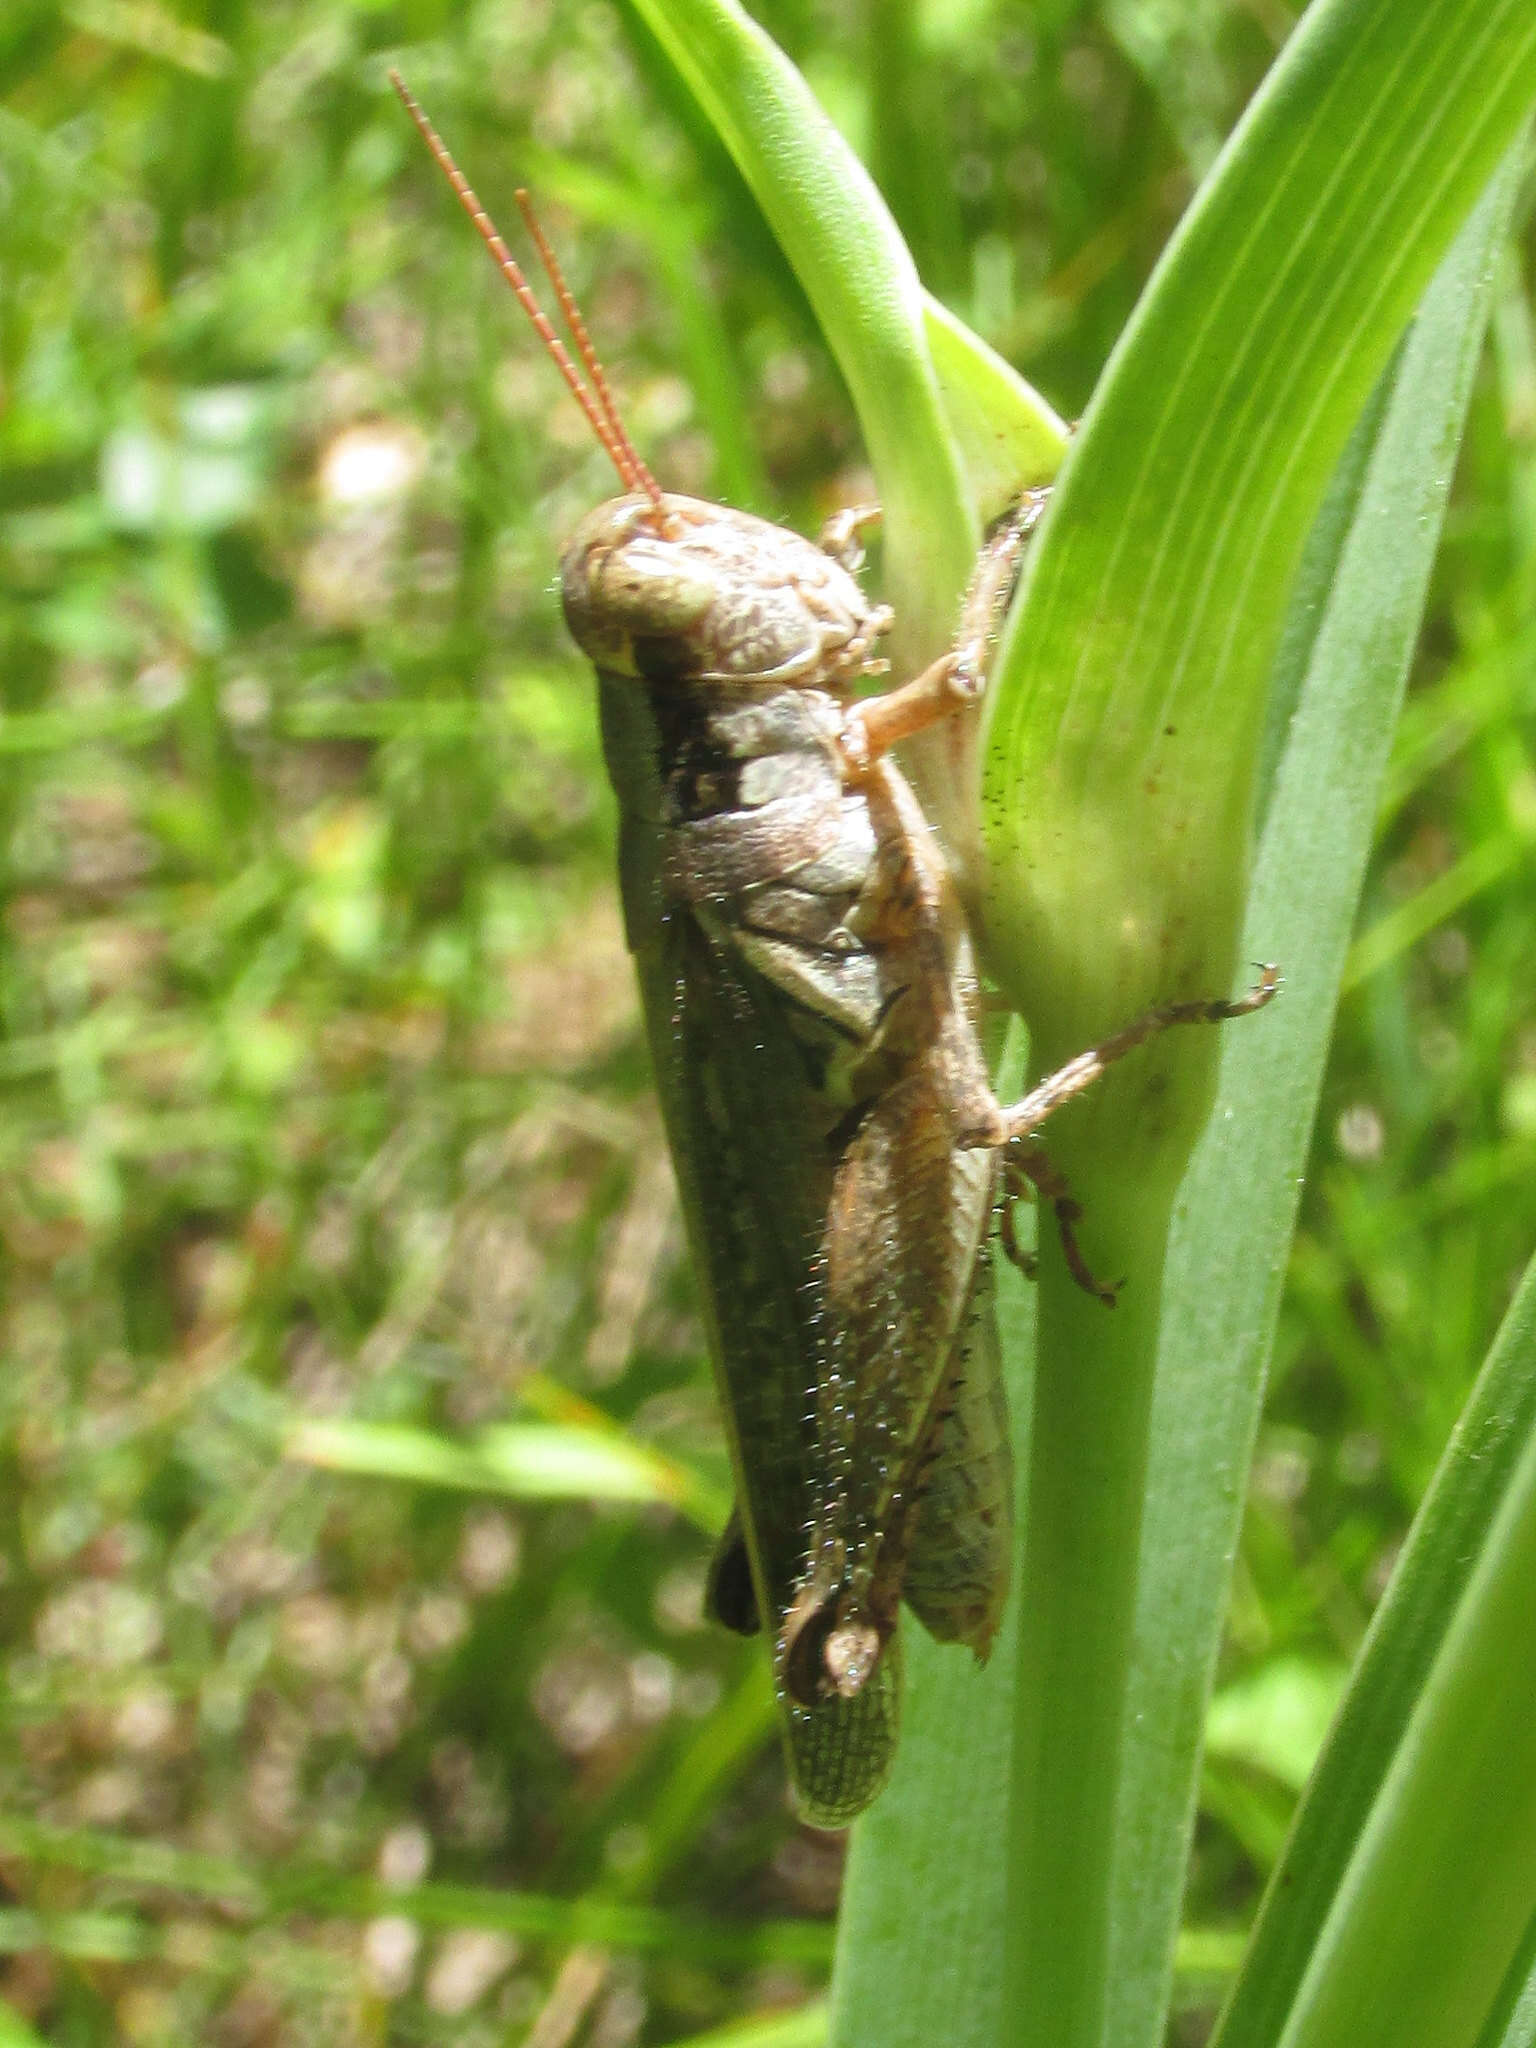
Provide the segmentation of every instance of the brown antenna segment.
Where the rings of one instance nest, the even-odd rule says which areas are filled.
[[[604,371],[586,327],[581,311],[536,213],[527,189],[518,188],[513,195],[549,280],[583,364],[589,374],[596,398],[611,426],[630,459],[643,489],[659,504],[660,490],[624,427]]]
[[[581,315],[525,192],[519,191],[517,198],[580,355],[593,381],[589,391],[566,347],[538,303],[522,271],[439,134],[397,71],[391,68],[387,77],[552,357],[627,490],[644,492],[660,510],[663,494],[625,430]]]

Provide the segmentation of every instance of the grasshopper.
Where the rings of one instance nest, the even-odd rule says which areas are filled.
[[[1004,1107],[993,1094],[975,1026],[976,980],[966,922],[939,844],[890,748],[978,697],[994,632],[1045,495],[1027,495],[981,556],[953,649],[912,681],[858,698],[892,618],[856,581],[867,509],[838,514],[816,544],[751,515],[661,490],[625,431],[583,321],[524,193],[517,200],[586,372],[585,380],[444,144],[396,74],[394,87],[504,273],[616,469],[624,492],[582,520],[561,556],[562,605],[572,635],[596,668],[605,759],[620,806],[619,868],[624,914],[730,1442],[737,1506],[710,1573],[709,1608],[727,1627],[768,1631],[792,1777],[803,1814],[824,1827],[845,1824],[877,1795],[895,1752],[899,1698],[896,1621],[904,1599],[934,1636],[987,1655],[1007,1591],[1012,1535],[1012,1460],[986,1295],[987,1239],[1001,1189],[1005,1221],[1028,1182],[1053,1206],[1073,1276],[1112,1306],[1078,1249],[1071,1192],[1030,1138],[1049,1115],[1135,1046],[1171,1025],[1235,1017],[1268,1002],[1279,982],[1273,968],[1241,999],[1171,1004],[1147,1014]]]

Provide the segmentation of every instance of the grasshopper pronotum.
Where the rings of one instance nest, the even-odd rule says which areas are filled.
[[[973,1022],[975,987],[966,923],[939,845],[889,748],[974,697],[982,684],[992,626],[1042,499],[1027,499],[981,560],[953,651],[903,687],[855,700],[891,618],[855,581],[861,512],[840,514],[816,544],[750,515],[661,490],[628,438],[575,304],[523,193],[518,200],[587,377],[560,342],[512,257],[413,97],[391,80],[583,409],[625,490],[582,520],[561,556],[562,601],[571,633],[596,667],[606,760],[621,810],[619,883],[731,1446],[738,1504],[710,1582],[715,1615],[744,1633],[767,1626],[796,1790],[809,1819],[840,1825],[876,1796],[894,1754],[898,1693],[893,1637],[903,1598],[936,1637],[987,1653],[1006,1592],[1011,1544],[1011,1469],[999,1378],[974,1301],[1000,1174],[1008,1197],[1030,1179],[1054,1206],[1073,1275],[1110,1304],[1077,1249],[1071,1195],[1040,1152],[1022,1142],[1111,1063],[1169,1025],[1234,1017],[1265,1004],[1279,983],[1272,968],[1239,1000],[1178,1003],[1149,1013],[1004,1107],[992,1092]]]

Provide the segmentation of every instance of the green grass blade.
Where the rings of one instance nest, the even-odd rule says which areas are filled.
[[[1353,2048],[1363,2041],[1413,2041],[1416,2048],[1442,2048],[1475,2040],[1523,1953],[1536,1902],[1536,1721],[1530,1710],[1536,1663],[1529,1621],[1530,1588],[1536,1581],[1536,1267],[1531,1263],[1413,1527],[1265,1903],[1250,1954],[1217,2038],[1223,2048],[1254,2048],[1281,2040],[1291,2048]]]
[[[165,1921],[107,1912],[46,1912],[0,1907],[0,1955],[49,1954],[74,1961],[126,1965],[149,1961],[172,1973],[238,1978],[249,1967],[250,1953],[244,1933],[186,1917]],[[269,1934],[261,1942],[262,1974],[268,1982],[307,1999],[356,1990],[360,1973],[356,1960],[314,1944],[276,1940]],[[41,2037],[22,2025],[12,2008],[0,2001],[0,2048],[44,2048]]]
[[[1304,581],[1287,647],[1302,675],[1261,834],[1243,944],[1274,950],[1288,978],[1266,1036],[1234,1028],[1222,1046],[1217,1106],[1185,1180],[1175,1218],[1152,1416],[1142,1565],[1126,1726],[1142,1732],[1129,1746],[1120,1808],[1123,1859],[1115,1880],[1109,2038],[1136,2040],[1136,2015],[1162,2009],[1195,1794],[1195,1767],[1289,1242],[1351,926],[1371,843],[1373,818],[1436,542],[1485,318],[1492,258],[1507,220],[1514,176],[1506,170],[1467,226],[1427,294],[1410,337],[1352,445],[1319,530],[1319,551],[1332,572],[1325,592]]]
[[[806,293],[851,394],[882,498],[885,593],[896,611],[888,649],[897,675],[912,674],[947,647],[980,536],[980,524],[1023,487],[1054,475],[1064,444],[1064,425],[1037,394],[957,319],[925,294],[895,223],[861,162],[831,124],[794,66],[733,0],[629,0],[736,162]],[[930,810],[958,858],[971,865],[976,845],[974,806],[976,720],[966,718],[914,744],[910,761]]]
[[[926,336],[947,419],[964,463],[972,498],[985,521],[1004,512],[1024,489],[1046,484],[1058,473],[1067,443],[1068,427],[1024,380],[947,308],[929,294],[924,307]]]
[[[867,173],[831,124],[794,66],[733,0],[630,0],[735,160],[800,280],[853,397],[884,502],[887,572],[901,636],[901,658],[931,658],[951,631],[954,606],[975,551],[979,531],[926,346],[923,292],[909,253]]]

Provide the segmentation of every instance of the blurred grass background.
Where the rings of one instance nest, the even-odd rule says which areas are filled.
[[[613,486],[574,411],[382,81],[398,61],[505,226],[517,181],[539,194],[644,451],[668,486],[720,495],[803,526],[869,489],[846,404],[796,288],[727,161],[678,100],[644,36],[609,1],[10,1],[0,21],[0,1003],[4,1375],[0,1375],[0,2039],[68,2044],[664,2043],[811,1999],[824,1979],[842,1848],[787,1812],[759,1654],[701,1627],[702,1571],[727,1482],[619,925],[590,686],[561,629],[552,576],[562,535]],[[1528,205],[1505,264],[1317,1136],[1240,1560],[1191,1886],[1182,2030],[1196,2041],[1397,1544],[1536,1231],[1536,357]],[[874,168],[930,283],[1069,414],[1077,412],[1196,178],[1293,22],[1285,0],[824,0],[757,6]]]

